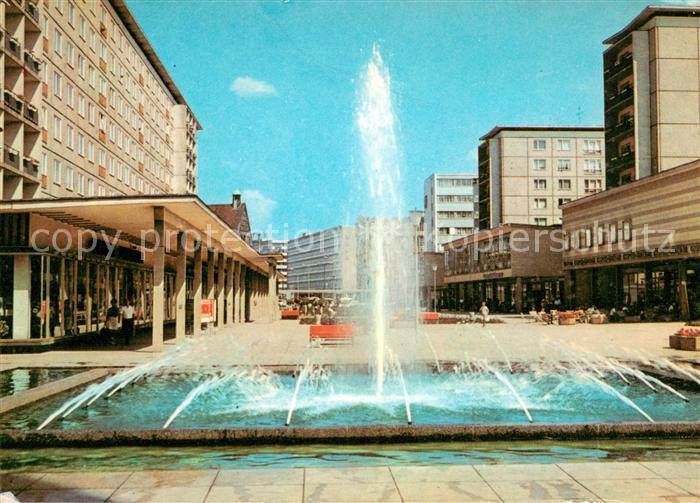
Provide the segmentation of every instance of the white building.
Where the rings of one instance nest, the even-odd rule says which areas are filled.
[[[442,245],[466,235],[472,234],[478,227],[478,187],[477,174],[433,174],[424,181],[425,237],[425,251],[432,252],[442,251]]]
[[[294,239],[289,240],[287,248],[288,269],[287,280],[287,287],[289,291],[308,291],[315,292],[332,290],[339,291],[357,290],[357,255],[356,230],[354,226],[339,226],[317,232],[303,235]]]
[[[288,243],[286,240],[264,239],[260,234],[256,234],[253,238],[252,245],[255,250],[262,255],[271,254],[278,254],[282,256],[282,259],[276,262],[276,270],[280,273],[282,277],[278,279],[278,289],[280,293],[286,292],[287,288],[288,260]]]

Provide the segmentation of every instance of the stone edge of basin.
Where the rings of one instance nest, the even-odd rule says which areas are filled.
[[[149,430],[119,431],[114,430],[82,431],[46,430],[42,431],[0,430],[0,444],[5,448],[149,446],[257,445],[330,444],[349,444],[458,441],[472,442],[506,440],[579,440],[612,439],[700,438],[700,422],[672,422],[642,423],[629,422],[621,423],[522,425],[452,425],[366,426],[323,428],[268,428]]]
[[[100,368],[78,373],[65,378],[56,380],[0,399],[0,415],[64,392],[89,383],[102,378],[110,374],[114,370],[109,368]]]

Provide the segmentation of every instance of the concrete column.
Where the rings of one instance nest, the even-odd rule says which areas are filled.
[[[59,293],[59,297],[58,314],[60,322],[60,331],[59,329],[60,336],[64,336],[65,332],[64,305],[67,296],[66,285],[66,259],[61,256],[60,262]]]
[[[267,291],[268,299],[268,308],[270,321],[274,321],[279,319],[278,307],[277,294],[277,283],[276,268],[272,266],[270,268],[270,274],[268,277]]]
[[[85,298],[86,320],[86,332],[92,332],[92,295],[92,274],[93,266],[90,262],[86,262],[85,267]]]
[[[678,265],[679,291],[678,293],[679,297],[679,312],[682,320],[688,320],[690,317],[690,310],[687,286],[687,266],[685,261],[681,260]]]
[[[13,297],[13,326],[12,339],[29,339],[31,326],[31,280],[30,255],[14,255],[14,262]]]
[[[175,317],[176,325],[175,332],[176,342],[180,342],[185,339],[186,311],[186,262],[187,258],[186,249],[186,235],[180,231],[177,236],[176,278],[175,279],[175,300],[176,308]]]
[[[214,276],[216,261],[216,250],[209,248],[207,251],[207,287],[206,298],[213,299],[215,290],[215,276]]]
[[[248,274],[249,274],[247,266],[243,266],[242,269],[242,290],[241,288],[242,296],[241,301],[242,321],[246,322],[250,321],[250,294],[248,290]]]
[[[515,297],[514,302],[515,300],[516,313],[522,313],[523,309],[523,284],[522,277],[517,277],[515,285]]]
[[[241,314],[241,298],[242,286],[241,279],[242,267],[240,262],[234,260],[234,280],[235,284],[234,301],[234,322],[240,323],[242,321]]]
[[[216,298],[216,327],[223,327],[224,305],[225,269],[225,261],[226,257],[222,251],[218,255],[218,261],[217,282],[215,300]]]
[[[165,232],[164,211],[164,207],[154,207],[154,230],[156,234],[156,246],[154,251],[153,272],[152,337],[153,351],[162,351],[163,347],[164,309],[164,291],[165,273],[164,268],[165,250],[164,246]]]
[[[226,306],[226,320],[225,325],[230,327],[233,323],[233,306],[234,298],[233,300],[234,292],[233,285],[234,277],[233,262],[234,262],[232,257],[228,257],[226,260],[226,288],[225,292]]]
[[[201,332],[201,312],[202,290],[202,248],[200,240],[195,242],[193,277],[193,336],[199,336]]]
[[[51,331],[50,311],[51,307],[50,289],[51,277],[51,256],[45,256],[44,259],[45,263],[44,276],[43,280],[45,281],[44,294],[44,298],[41,300],[45,302],[44,321],[44,331],[43,338],[53,337]],[[98,328],[99,326],[99,319],[98,321]]]

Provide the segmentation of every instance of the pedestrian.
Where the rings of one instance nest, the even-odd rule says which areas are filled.
[[[482,301],[481,306],[479,310],[480,315],[481,315],[482,326],[483,328],[488,320],[489,313],[489,309],[487,306],[485,301]]]
[[[121,309],[122,331],[123,338],[125,347],[129,345],[131,337],[134,335],[134,321],[135,309],[131,302],[131,300],[127,298],[126,303]]]
[[[113,343],[113,338],[118,328],[120,312],[118,308],[116,299],[112,299],[110,303],[110,308],[107,309],[105,327],[107,335],[108,335],[110,344]]]

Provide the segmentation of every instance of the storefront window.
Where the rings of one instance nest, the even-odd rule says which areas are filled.
[[[12,337],[12,312],[14,273],[14,257],[10,255],[0,255],[0,338],[5,339]]]

